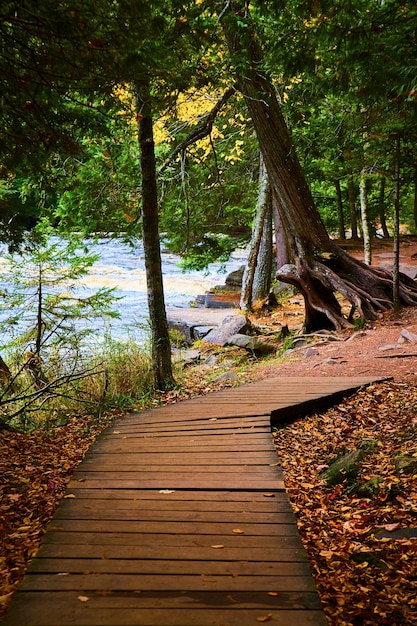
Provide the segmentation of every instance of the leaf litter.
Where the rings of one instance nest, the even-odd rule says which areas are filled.
[[[417,387],[394,382],[371,385],[323,414],[314,414],[285,425],[274,433],[275,446],[282,463],[287,490],[295,513],[300,534],[307,551],[313,574],[330,626],[368,626],[383,625],[398,626],[417,624],[417,482],[416,471],[399,470],[398,459],[417,457]],[[359,464],[354,475],[342,476],[338,484],[330,485],[320,477],[322,473],[337,457],[363,446],[364,442],[372,444],[366,456]],[[366,484],[376,485],[374,492],[363,494],[361,487]]]

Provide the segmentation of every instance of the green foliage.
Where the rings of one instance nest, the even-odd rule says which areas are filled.
[[[64,243],[50,238],[51,233],[50,229],[44,230],[43,225],[39,224],[27,239],[25,249],[18,254],[8,256],[2,268],[1,280],[6,286],[4,291],[0,309],[3,319],[0,326],[1,330],[10,339],[2,347],[19,346],[40,356],[44,350],[67,348],[77,349],[92,331],[90,324],[95,318],[112,317],[117,316],[112,307],[114,299],[111,289],[103,288],[91,294],[83,295],[80,285],[80,280],[87,275],[88,271],[97,259],[97,255],[89,254],[83,243],[75,238],[71,241]],[[75,330],[75,325],[83,320],[84,328]]]
[[[88,253],[81,241],[73,240],[65,244],[60,240],[50,240],[51,231],[40,222],[26,241],[26,247],[21,253],[6,257],[1,269],[1,280],[4,287],[0,310],[2,317],[0,328],[3,339],[1,349],[11,367],[1,361],[0,412],[3,421],[25,423],[27,428],[33,415],[48,415],[47,420],[55,420],[54,415],[63,408],[92,402],[80,392],[79,384],[83,379],[97,376],[102,367],[91,366],[87,340],[93,333],[92,323],[98,319],[114,317],[112,289],[101,289],[93,293],[83,293],[80,281],[88,272],[97,257]]]

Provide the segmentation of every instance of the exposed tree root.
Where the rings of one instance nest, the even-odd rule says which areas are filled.
[[[370,267],[348,255],[336,246],[328,258],[309,258],[297,259],[295,264],[285,265],[277,271],[277,279],[294,285],[302,294],[305,302],[305,320],[304,325],[307,332],[323,329],[340,329],[352,327],[354,315],[363,320],[376,320],[385,312],[393,309],[393,281],[392,274],[384,269]],[[404,306],[417,306],[417,283],[404,274],[400,274],[400,303]],[[344,316],[337,294],[339,294],[352,305],[348,316]]]

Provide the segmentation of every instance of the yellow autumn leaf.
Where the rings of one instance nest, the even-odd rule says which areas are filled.
[[[271,614],[273,613],[269,613],[267,614],[256,618],[258,622],[266,622],[271,620],[273,615]]]

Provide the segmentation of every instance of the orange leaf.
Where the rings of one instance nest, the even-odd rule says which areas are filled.
[[[258,622],[266,622],[271,620],[273,615],[271,614],[273,613],[268,613],[268,614],[256,618]]]

